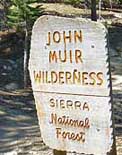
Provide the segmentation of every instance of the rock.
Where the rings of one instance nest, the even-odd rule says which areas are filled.
[[[10,72],[13,71],[14,67],[14,65],[10,62],[8,60],[4,60],[0,59],[0,74],[3,75],[3,73],[8,74],[12,73]]]
[[[109,52],[111,57],[118,56],[118,54],[114,48],[109,48]]]
[[[16,151],[12,151],[10,152],[3,154],[5,155],[18,155],[18,152]]]
[[[122,47],[121,46],[117,46],[116,49],[117,52],[120,57],[122,57]]]
[[[116,49],[117,52],[120,57],[122,57],[122,43],[121,42],[117,44]]]
[[[6,153],[6,155],[18,155],[18,152],[16,151],[13,151]]]
[[[118,19],[118,18],[114,20],[113,20],[111,24],[113,26],[117,26],[121,27],[122,25],[122,19]]]
[[[15,90],[19,88],[18,84],[16,83],[10,83],[6,85],[5,84],[5,89],[10,90]]]

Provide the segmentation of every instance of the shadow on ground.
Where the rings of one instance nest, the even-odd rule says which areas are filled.
[[[38,124],[36,116],[35,108],[32,95],[29,94],[28,96],[8,96],[4,94],[3,93],[3,97],[1,94],[0,101],[0,140],[0,152],[8,152],[12,150],[13,150],[14,146],[16,143],[14,145],[14,142],[17,142],[20,138],[35,137],[35,133],[37,137],[37,132],[40,136],[38,125]],[[16,147],[18,147],[19,146],[15,146]],[[41,138],[40,139],[41,141]]]
[[[116,134],[122,136],[122,27],[110,27],[109,30],[109,37],[110,51],[110,55],[112,76],[112,80],[113,96],[114,112],[115,120],[116,130]]]

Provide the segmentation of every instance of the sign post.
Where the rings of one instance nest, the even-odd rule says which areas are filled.
[[[37,20],[34,26],[32,34],[29,68],[33,92],[35,100],[41,133],[43,140],[50,148],[54,149],[54,155],[66,155],[66,151],[79,153],[99,155],[107,155],[107,153],[111,152],[114,142],[113,130],[111,94],[109,65],[106,35],[106,28],[100,23],[99,23],[84,19],[75,19],[52,16],[43,16]]]
[[[63,151],[53,150],[53,154],[56,155],[66,155],[66,151]]]
[[[91,20],[96,21],[97,21],[97,13],[96,4],[96,0],[91,0]]]

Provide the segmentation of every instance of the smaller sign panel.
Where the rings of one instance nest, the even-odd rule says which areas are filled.
[[[34,26],[32,35],[30,59],[29,64],[29,69],[32,83],[32,87],[34,95],[40,127],[42,136],[45,143],[50,147],[54,149],[73,152],[89,154],[105,154],[111,150],[113,142],[112,125],[111,115],[112,117],[111,107],[110,86],[109,65],[107,61],[108,57],[106,34],[106,29],[102,24],[83,19],[73,19],[51,16],[43,16],[37,20]]]

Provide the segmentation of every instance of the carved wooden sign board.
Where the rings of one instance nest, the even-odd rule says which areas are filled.
[[[109,65],[107,60],[108,58],[108,52],[106,47],[107,43],[106,38],[106,28],[100,23],[99,23],[84,19],[76,19],[52,16],[43,16],[37,20],[34,25],[32,35],[29,68],[32,85],[37,111],[42,137],[44,142],[51,148],[63,151],[67,151],[80,153],[100,155],[104,155],[111,150],[113,142],[113,135],[112,122],[111,118],[112,114],[111,107],[110,86]]]

